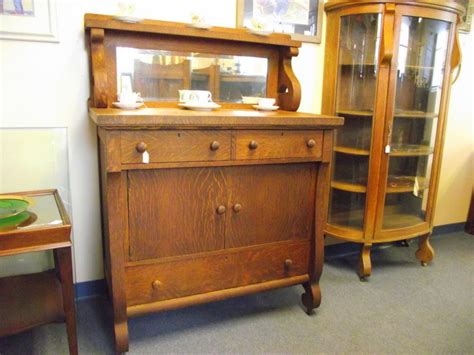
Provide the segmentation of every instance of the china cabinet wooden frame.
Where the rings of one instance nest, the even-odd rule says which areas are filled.
[[[300,97],[300,86],[291,68],[291,58],[298,54],[299,42],[292,41],[289,36],[274,34],[264,37],[250,34],[244,30],[218,28],[199,30],[180,24],[146,20],[138,24],[125,24],[107,16],[85,15],[86,32],[89,38],[91,59],[91,95],[89,116],[98,127],[106,277],[113,308],[116,351],[128,351],[128,317],[178,308],[302,283],[305,290],[302,299],[308,313],[319,306],[321,298],[319,283],[324,258],[323,229],[326,218],[333,129],[343,124],[343,119],[333,116],[297,113]],[[245,54],[268,58],[267,95],[276,99],[278,105],[286,111],[260,112],[245,104],[222,104],[223,108],[209,113],[180,109],[175,102],[147,102],[147,108],[134,111],[126,111],[110,108],[115,96],[116,67],[114,49],[118,42],[140,48],[169,48],[183,46],[220,54]]]
[[[330,209],[324,234],[348,241],[362,243],[358,273],[362,280],[371,275],[370,249],[373,244],[421,237],[416,256],[424,266],[434,258],[434,252],[428,240],[433,228],[433,219],[438,183],[452,71],[459,65],[461,58],[455,27],[464,8],[454,1],[361,1],[333,0],[326,3],[327,27],[323,113],[345,117],[345,126],[336,133],[330,197]]]

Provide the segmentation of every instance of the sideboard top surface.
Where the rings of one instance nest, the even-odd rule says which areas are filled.
[[[195,111],[173,108],[146,108],[134,111],[106,108],[89,108],[89,117],[97,126],[105,128],[138,128],[142,127],[157,128],[210,128],[227,129],[232,128],[239,129],[266,128],[264,129],[281,128],[304,129],[333,128],[342,125],[344,121],[341,117],[286,111],[279,111],[267,112],[252,110],[237,110],[225,109],[209,112]]]

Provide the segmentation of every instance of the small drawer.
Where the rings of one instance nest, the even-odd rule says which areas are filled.
[[[234,133],[235,145],[235,159],[239,160],[256,159],[274,159],[297,158],[311,158],[318,161],[322,155],[323,131],[238,131]]]
[[[309,266],[310,241],[290,243],[270,246],[264,246],[250,250],[236,251],[223,251],[219,254],[175,260],[136,266],[130,266],[126,268],[126,288],[127,306],[160,301],[231,288],[308,274]]]
[[[197,161],[211,161],[226,160],[230,159],[231,143],[231,133],[228,131],[171,131],[152,131],[122,132],[121,137],[121,163],[143,163],[143,152],[147,150],[149,157],[149,162],[174,162]]]

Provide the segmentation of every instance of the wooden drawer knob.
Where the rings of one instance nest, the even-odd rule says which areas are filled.
[[[154,289],[158,289],[162,286],[162,282],[158,280],[154,280],[152,283],[153,290]]]
[[[286,270],[289,270],[293,264],[293,261],[290,259],[286,259],[284,262],[284,266]]]
[[[147,144],[143,142],[141,142],[136,145],[136,151],[140,153],[144,153],[147,149]]]
[[[249,144],[249,148],[253,150],[256,149],[257,149],[258,145],[258,143],[254,140],[252,140]]]
[[[221,144],[217,141],[213,141],[210,146],[210,149],[213,151],[215,151],[219,149],[220,145]]]
[[[234,205],[233,208],[234,212],[238,213],[239,212],[241,211],[242,207],[242,205],[238,203]]]
[[[316,143],[314,139],[309,139],[307,142],[307,146],[308,148],[312,148],[315,147]]]
[[[219,206],[217,209],[217,213],[220,214],[224,214],[226,211],[226,207],[223,205]]]

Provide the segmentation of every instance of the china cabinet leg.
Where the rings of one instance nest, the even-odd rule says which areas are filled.
[[[300,297],[302,298],[302,302],[306,309],[306,312],[308,315],[312,313],[314,308],[320,307],[319,306],[321,302],[321,292],[320,288],[319,283],[315,283],[307,282],[303,284],[305,291],[305,293]]]
[[[422,266],[427,266],[428,263],[431,262],[435,254],[433,249],[429,241],[430,234],[428,234],[421,237],[420,236],[419,243],[419,247],[415,254],[417,258],[420,262]]]
[[[370,256],[372,244],[370,243],[364,243],[362,246],[360,254],[358,275],[359,275],[361,281],[366,281],[369,276],[371,275],[371,256]]]

